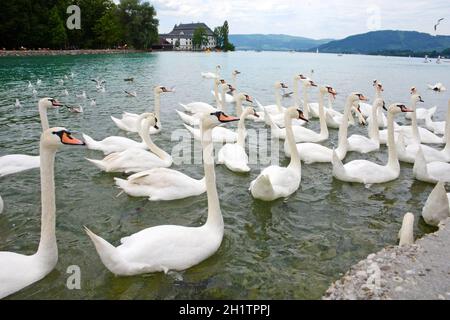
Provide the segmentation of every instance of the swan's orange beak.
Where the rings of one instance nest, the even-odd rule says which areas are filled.
[[[78,139],[71,136],[70,133],[66,132],[63,132],[61,137],[61,141],[63,144],[72,145],[84,145],[86,144],[82,141]]]
[[[413,110],[408,108],[407,106],[403,105],[400,106],[402,112],[414,112]]]
[[[223,113],[221,113],[218,118],[220,122],[226,123],[227,122],[238,121],[239,119],[239,118],[231,116],[229,116]]]

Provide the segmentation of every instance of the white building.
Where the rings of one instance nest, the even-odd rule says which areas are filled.
[[[216,44],[213,32],[205,23],[199,23],[181,24],[175,25],[173,29],[170,33],[166,34],[162,34],[159,36],[172,44],[175,50],[193,50],[192,41],[193,35],[195,30],[200,27],[203,27],[206,31],[208,39],[208,44],[200,49],[215,48]]]

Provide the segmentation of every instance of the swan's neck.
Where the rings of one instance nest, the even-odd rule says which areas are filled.
[[[349,118],[351,115],[352,102],[350,98],[348,98],[346,103],[342,120],[342,122],[340,125],[339,130],[338,147],[336,151],[340,159],[344,158],[346,153],[348,149],[348,142],[347,138],[348,134],[348,126]]]
[[[155,96],[155,106],[154,111],[157,118],[159,122],[159,126],[161,126],[160,108],[160,93],[156,93]]]
[[[238,124],[237,135],[237,144],[242,147],[244,148],[245,144],[245,136],[246,130],[245,125],[245,121],[248,114],[247,112],[242,112],[240,116],[240,119]]]
[[[212,140],[212,130],[213,129],[209,128],[204,131],[202,127],[202,138],[203,156],[204,166],[206,185],[206,189],[208,204],[208,215],[206,225],[212,227],[216,227],[223,232],[224,224],[219,202],[218,194],[216,186],[215,172],[214,167],[214,159],[213,154],[214,146]]]
[[[216,101],[216,105],[218,109],[221,109],[221,104],[219,98],[219,92],[218,83],[216,80],[214,83],[214,94]]]
[[[447,113],[447,117],[446,122],[444,136],[445,134],[446,144],[444,150],[444,152],[450,152],[450,101],[449,101]]]
[[[377,107],[375,102],[374,102],[372,107],[371,114],[371,118],[369,122],[369,138],[377,142],[379,142],[379,130],[377,114],[378,114],[378,107]]]
[[[418,128],[417,121],[416,106],[417,102],[414,100],[412,101],[411,102],[413,111],[411,115],[411,121],[413,140],[416,142],[414,143],[420,144],[421,141]]]
[[[233,73],[232,78],[232,84],[233,88],[235,88],[236,90],[237,86],[236,87],[237,79],[237,75]]]
[[[294,106],[298,107],[298,97],[299,99],[298,92],[298,81],[297,77],[294,78],[293,89],[293,94],[294,102]]]
[[[241,116],[243,112],[242,104],[242,100],[237,96],[239,95],[235,95],[235,97],[236,113],[238,117],[242,117]]]
[[[149,125],[145,125],[140,128],[140,129],[139,133],[142,139],[152,153],[156,154],[160,159],[165,160],[169,159],[170,157],[165,151],[161,149],[156,145],[154,143],[150,137],[149,130]]]
[[[324,94],[320,93],[319,96],[319,111],[320,131],[320,135],[324,136],[328,136],[328,127],[327,127],[325,114],[324,107]]]
[[[275,95],[277,108],[279,113],[282,113],[283,111],[281,103],[281,98],[280,91],[279,89],[275,89]]]
[[[399,168],[399,164],[396,145],[395,144],[394,123],[394,116],[395,115],[390,112],[388,112],[388,118],[387,116],[388,124],[388,166],[394,169],[395,169]]]
[[[37,254],[40,256],[44,256],[48,259],[57,257],[57,245],[55,231],[55,216],[56,212],[55,197],[54,168],[54,164],[56,149],[51,149],[44,146],[41,141],[40,148],[40,163],[41,191],[41,231],[39,247]]]
[[[303,111],[306,119],[309,119],[309,115],[308,98],[308,91],[306,86],[303,86],[303,104],[304,102]]]
[[[285,119],[286,139],[288,146],[289,144],[289,148],[291,151],[291,159],[290,163],[288,167],[293,168],[297,170],[301,170],[301,162],[297,147],[295,142],[294,137],[292,126],[292,118],[289,114],[289,112],[285,112]]]
[[[328,108],[331,110],[333,110],[333,106],[331,98],[331,96],[328,96]]]
[[[223,111],[225,111],[226,105],[226,88],[227,87],[223,86],[221,92],[221,106],[220,110]]]
[[[44,131],[48,129],[49,129],[49,124],[47,114],[47,108],[40,104],[38,106],[40,118],[42,129]]]

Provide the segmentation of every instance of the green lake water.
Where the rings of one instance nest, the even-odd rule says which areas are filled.
[[[252,172],[247,175],[234,174],[222,166],[216,166],[217,185],[225,224],[225,235],[219,251],[208,260],[184,272],[160,273],[129,277],[116,277],[104,267],[82,227],[87,226],[113,244],[118,246],[120,238],[149,227],[162,224],[201,225],[206,220],[206,195],[172,202],[150,202],[145,198],[131,198],[124,194],[118,197],[119,190],[114,186],[113,177],[125,175],[102,173],[83,157],[101,159],[102,153],[81,148],[62,148],[56,158],[57,235],[59,251],[57,268],[42,280],[8,298],[11,299],[319,299],[331,283],[351,266],[371,253],[398,242],[396,238],[404,214],[409,211],[415,213],[415,235],[419,237],[431,231],[419,216],[433,185],[413,180],[411,164],[402,164],[400,178],[396,181],[367,188],[363,185],[343,183],[331,178],[331,164],[303,165],[301,188],[288,199],[267,203],[252,199],[248,191],[249,184],[265,165],[252,165]],[[40,131],[37,103],[39,97],[51,96],[71,104],[84,104],[85,113],[73,114],[63,110],[48,110],[50,126],[63,126],[98,139],[113,135],[122,135],[138,139],[137,135],[120,131],[110,119],[110,114],[119,117],[123,111],[140,113],[153,108],[152,87],[156,85],[175,86],[177,92],[161,96],[163,133],[152,137],[159,146],[169,152],[177,142],[171,140],[172,131],[184,128],[175,111],[179,102],[203,101],[213,103],[211,80],[201,79],[200,71],[213,71],[217,64],[222,65],[222,76],[229,80],[232,69],[239,69],[242,73],[238,79],[238,88],[266,104],[274,104],[273,83],[280,79],[292,86],[293,76],[298,73],[308,74],[314,69],[313,79],[319,84],[330,84],[340,93],[334,106],[341,111],[345,98],[351,91],[360,91],[373,100],[372,80],[377,78],[384,83],[386,103],[409,102],[409,87],[416,86],[425,101],[425,107],[439,106],[435,119],[445,120],[449,93],[434,93],[426,88],[427,83],[441,82],[450,87],[450,64],[424,64],[421,59],[296,53],[250,52],[218,53],[167,53],[116,55],[91,55],[50,57],[0,58],[0,156],[13,153],[37,154]],[[5,210],[0,216],[0,250],[31,254],[36,251],[39,239],[40,221],[39,170],[32,170],[0,178],[0,194],[5,202]],[[66,288],[67,267],[78,264],[81,271],[81,290],[70,290]],[[362,158],[384,163],[387,159],[387,150],[385,146],[380,151],[368,155],[348,154],[345,161]],[[197,178],[203,177],[203,165],[183,164],[171,167]],[[99,77],[106,79],[106,93],[99,93],[89,79]],[[96,101],[98,106],[93,107],[76,96],[83,90]],[[334,147],[337,143],[337,130],[331,130],[331,140],[325,144]],[[354,133],[365,134],[366,128],[357,126],[349,128],[349,135]],[[57,81],[72,71],[76,76],[62,85]],[[35,98],[27,87],[29,79],[39,92]],[[137,98],[126,97],[122,90],[137,91]],[[263,124],[248,122],[247,127],[255,129],[263,128]],[[317,101],[317,89],[309,93],[312,100]],[[22,108],[14,107],[16,97],[21,100]],[[286,165],[290,161],[281,154],[281,164]],[[396,120],[400,123],[409,123],[400,115]],[[129,77],[135,77],[133,84],[123,81]],[[308,126],[318,130],[318,120]],[[40,87],[35,85],[38,77],[44,81]],[[282,104],[289,106],[293,100],[285,99]],[[62,95],[64,88],[71,94],[67,97]]]

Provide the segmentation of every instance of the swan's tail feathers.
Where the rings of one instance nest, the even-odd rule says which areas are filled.
[[[116,126],[120,128],[121,129],[123,129],[123,125],[121,120],[112,116],[110,116],[112,121],[116,124]]]
[[[122,189],[122,190],[126,190],[125,189],[128,184],[128,180],[115,177],[114,178],[114,179],[116,186]]]
[[[191,112],[191,110],[187,105],[180,103],[178,104],[186,110],[184,111]]]
[[[414,228],[414,215],[411,213],[406,213],[403,219],[402,225],[398,235],[399,241],[399,246],[410,245],[414,244],[413,226]]]
[[[178,111],[180,110],[175,110],[184,123],[186,123],[192,126],[197,125],[199,124],[199,120],[193,117],[188,115],[183,112]],[[195,121],[196,120],[198,121]]]
[[[344,176],[345,178],[346,174],[345,168],[342,162],[339,158],[337,154],[336,150],[333,150],[332,163],[332,173],[334,177],[340,180],[344,180],[345,182]]]
[[[195,130],[194,128],[185,124],[183,124],[184,126],[193,136],[195,138],[196,135]]]
[[[107,171],[107,167],[105,165],[102,160],[98,160],[86,158],[84,158],[88,161],[92,163],[97,167],[103,171]]]
[[[419,147],[416,158],[414,163],[413,172],[414,176],[420,180],[427,180],[428,174],[427,170],[427,166],[424,154],[422,149],[419,145]]]
[[[104,265],[108,269],[113,273],[117,275],[125,275],[127,274],[123,259],[120,257],[119,253],[115,247],[105,240],[95,234],[85,226],[84,227],[85,231],[93,243],[100,258]]]
[[[273,186],[268,175],[262,174],[261,174],[251,183],[250,190],[254,198],[264,200],[269,200],[273,197],[274,191]]]
[[[84,140],[86,145],[88,149],[100,150],[100,143],[89,136],[85,134],[82,134],[83,140]]]
[[[450,214],[449,200],[448,199],[444,184],[444,182],[438,182],[437,184],[429,196],[422,210],[422,216],[427,224],[434,226],[438,226],[440,222],[448,218]]]

